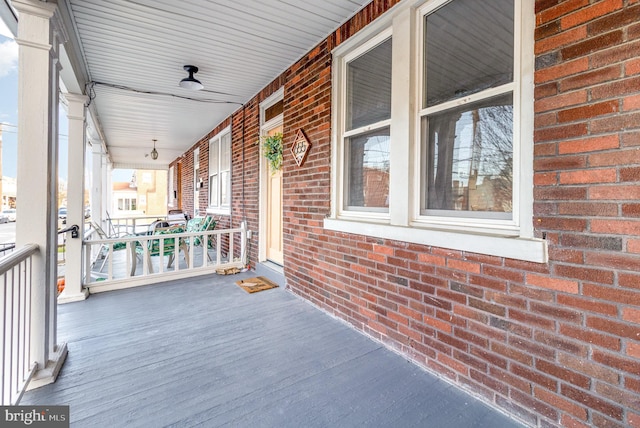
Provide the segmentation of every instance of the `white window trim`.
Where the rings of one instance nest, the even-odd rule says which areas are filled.
[[[168,202],[169,200],[168,206],[170,207],[174,207],[176,202],[176,198],[174,196],[174,190],[175,192],[174,186],[175,170],[174,166],[170,166],[169,168],[168,175]]]
[[[194,156],[193,165],[193,187],[194,201],[193,206],[194,212],[194,216],[200,215],[199,202],[199,184],[200,182],[198,177],[199,175],[199,155],[200,151],[199,147],[194,149],[193,156]]]
[[[324,220],[324,227],[329,230],[359,234],[426,245],[541,263],[548,262],[547,242],[533,236],[533,112],[534,89],[533,81],[534,65],[533,37],[535,24],[534,0],[515,1],[516,57],[514,79],[514,132],[520,139],[519,144],[514,144],[514,176],[518,173],[519,179],[514,197],[513,220],[505,221],[425,216],[420,215],[421,168],[420,157],[420,123],[422,55],[422,21],[425,13],[445,4],[448,0],[429,0],[420,2],[404,0],[333,51],[332,132],[332,204],[330,217]],[[344,134],[345,72],[347,61],[359,52],[364,53],[371,40],[393,32],[392,114],[391,131],[392,150],[390,156],[390,203],[388,215],[343,210],[344,163],[341,140]],[[397,70],[412,70],[412,76],[408,80],[405,73]],[[521,121],[519,117],[532,118]]]
[[[229,215],[231,211],[231,205],[226,206],[222,205],[216,206],[212,206],[210,196],[212,190],[208,187],[209,194],[207,195],[208,199],[208,205],[206,210],[207,214]],[[208,143],[210,151],[211,142],[215,140],[219,140],[219,156],[220,154],[220,149],[223,137],[227,134],[231,134],[231,126],[227,126],[220,132],[210,139]],[[211,174],[209,170],[209,167],[210,159],[207,165],[207,179],[210,183]],[[231,175],[231,153],[230,152],[229,174]],[[209,151],[209,160],[212,153]],[[221,172],[219,169],[218,173],[219,177]],[[220,180],[218,180],[219,186],[221,185]],[[219,199],[221,198],[220,191],[219,193]]]
[[[465,230],[469,229],[483,233],[494,233],[505,236],[519,236],[520,212],[520,173],[522,169],[520,158],[521,146],[530,144],[533,149],[532,134],[530,143],[523,141],[527,138],[519,131],[522,104],[520,92],[525,88],[519,83],[525,71],[521,66],[522,50],[530,47],[523,44],[522,22],[521,1],[514,1],[514,45],[516,49],[514,56],[514,77],[513,81],[472,94],[461,98],[455,99],[419,110],[418,126],[420,126],[420,120],[427,115],[457,107],[471,104],[475,102],[510,93],[513,93],[513,134],[514,138],[513,151],[513,209],[509,220],[492,220],[467,216],[463,213],[454,213],[442,216],[421,214],[423,192],[416,192],[414,204],[418,209],[414,214],[414,219],[412,224],[438,228],[449,228]],[[420,37],[416,52],[418,62],[421,66],[417,72],[418,80],[418,89],[415,93],[417,107],[421,105],[424,92],[424,82],[422,78],[424,71],[424,37]],[[418,31],[422,36],[425,32],[424,23],[426,15],[445,5],[451,0],[433,0],[427,2],[420,7],[416,16]],[[421,141],[416,137],[416,155],[414,159],[416,171],[421,171],[423,157]],[[425,184],[421,181],[416,188],[420,189]],[[424,179],[420,174],[415,174],[416,179]],[[530,49],[533,56],[533,38]],[[531,87],[531,99],[533,99],[533,86]],[[516,144],[516,138],[521,139]]]
[[[284,113],[282,113],[265,122],[267,109],[284,99],[284,87],[281,87],[260,103],[260,137],[267,135],[269,130],[283,124]],[[270,170],[266,159],[262,154],[262,149],[260,146],[260,159],[259,164],[260,168],[259,175],[259,213],[266,213],[268,206],[266,184]],[[259,239],[258,256],[259,263],[267,260],[267,239]],[[267,232],[267,215],[259,215],[259,236],[266,236]],[[285,155],[287,149],[285,145]]]

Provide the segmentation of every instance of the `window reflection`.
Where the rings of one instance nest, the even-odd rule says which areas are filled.
[[[389,127],[381,129],[347,139],[347,154],[348,174],[347,205],[353,207],[380,208],[388,208],[389,204],[389,152],[390,140]]]
[[[512,94],[502,96],[427,116],[422,124],[427,127],[428,145],[426,165],[427,181],[426,209],[433,210],[470,211],[508,213],[512,213],[513,173],[513,117]]]

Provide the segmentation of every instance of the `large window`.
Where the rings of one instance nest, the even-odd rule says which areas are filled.
[[[230,206],[230,197],[231,179],[230,175],[231,165],[231,136],[230,129],[227,128],[209,141],[209,208],[215,210],[228,210]]]
[[[333,85],[333,180],[332,215],[325,222],[325,228],[540,262],[547,261],[546,244],[533,236],[533,58],[534,0],[428,0],[416,8],[415,2],[406,0],[334,50]]]

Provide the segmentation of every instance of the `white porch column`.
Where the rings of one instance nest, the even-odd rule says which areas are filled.
[[[103,193],[104,197],[103,201],[105,213],[108,212],[110,217],[113,215],[112,190],[112,185],[113,165],[107,157],[108,156],[104,156],[103,161],[103,172],[104,176],[103,187]],[[104,226],[106,231],[108,226],[105,222]],[[106,214],[104,218],[106,221]]]
[[[105,216],[103,185],[104,178],[103,159],[106,156],[103,154],[101,141],[96,141],[92,140],[92,169],[91,192],[91,220],[102,227]]]
[[[18,141],[16,245],[20,247],[28,243],[36,243],[40,251],[32,259],[32,277],[31,330],[30,345],[31,361],[37,363],[37,372],[29,387],[37,387],[54,381],[66,356],[66,344],[58,345],[56,336],[57,324],[56,298],[57,290],[57,161],[58,141],[57,137],[58,87],[58,64],[57,60],[58,34],[52,19],[56,9],[56,4],[30,0],[13,0],[12,4],[19,13],[18,36],[16,40],[19,46],[18,93]]]
[[[58,303],[66,303],[83,300],[88,296],[88,289],[83,288],[82,282],[83,278],[82,272],[83,266],[82,242],[84,234],[84,194],[86,127],[86,111],[85,104],[88,100],[87,96],[76,94],[66,94],[65,97],[68,103],[68,111],[67,115],[69,123],[68,138],[68,165],[71,166],[68,170],[67,209],[67,226],[77,225],[79,229],[77,238],[73,238],[71,232],[67,232],[66,247],[65,284],[64,290],[58,297]]]

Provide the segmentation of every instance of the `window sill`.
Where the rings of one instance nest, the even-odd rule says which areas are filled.
[[[467,232],[410,227],[406,227],[328,218],[324,220],[324,229],[340,232],[371,236],[381,238],[475,253],[539,263],[547,263],[548,259],[547,244],[545,240],[533,238],[510,237],[488,234],[482,234]]]
[[[208,207],[206,210],[206,214],[219,215],[230,215],[230,209],[228,208],[216,208]]]

